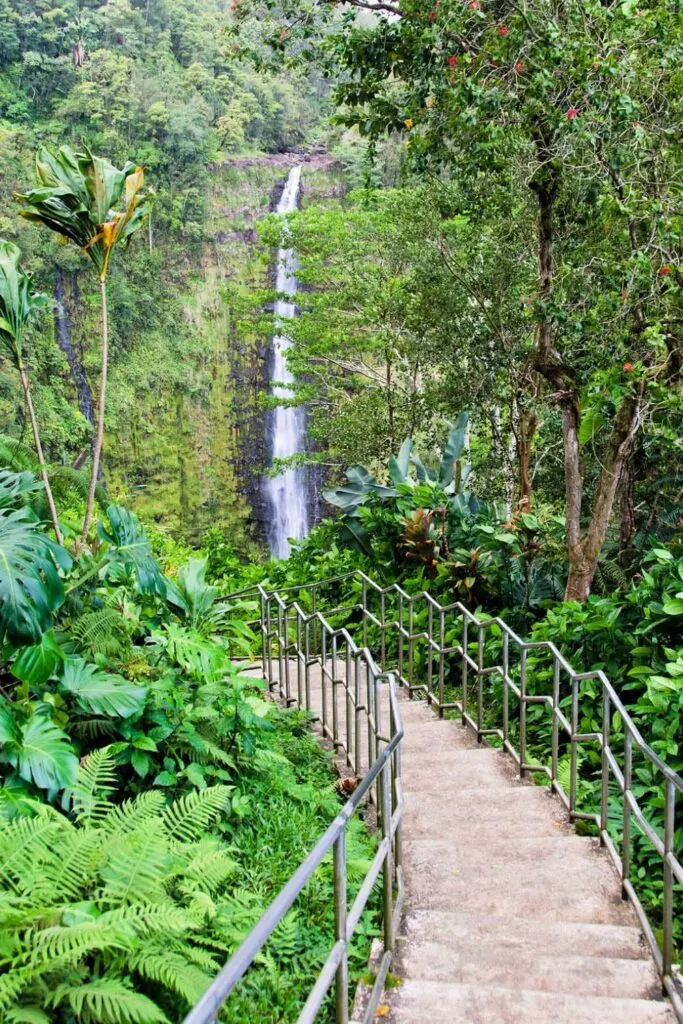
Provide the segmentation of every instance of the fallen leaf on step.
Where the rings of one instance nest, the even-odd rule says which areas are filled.
[[[380,1004],[377,1009],[375,1016],[378,1017],[385,1017],[389,1015],[390,1009],[389,1005],[385,1004]]]

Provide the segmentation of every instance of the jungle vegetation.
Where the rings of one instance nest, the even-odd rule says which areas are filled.
[[[0,1015],[11,1024],[180,1021],[340,807],[331,766],[302,713],[278,708],[236,663],[259,658],[253,585],[295,586],[356,570],[509,620],[520,633],[557,642],[577,669],[605,669],[653,750],[683,772],[683,284],[682,213],[683,36],[675,0],[516,3],[505,0],[232,0],[0,0]],[[254,505],[267,455],[264,437],[273,250],[286,239],[300,259],[300,314],[290,325],[296,396],[308,409],[310,450],[298,457],[318,467],[323,515],[285,563],[268,560]],[[331,865],[325,865],[234,995],[229,1020],[290,1021],[301,1007],[333,933]],[[325,154],[305,170],[302,209],[284,222],[267,214],[292,161]],[[653,914],[662,905],[661,869],[636,836],[632,880]],[[637,796],[658,829],[664,817],[661,783],[642,770]],[[348,869],[357,882],[375,842],[360,821],[352,834]],[[599,763],[587,756],[580,769],[581,798],[589,805],[599,791]],[[360,975],[377,922],[370,908],[354,958]],[[584,732],[595,728],[601,701],[586,688]],[[551,742],[539,723],[533,736],[540,757]],[[354,602],[351,579],[338,588],[338,604]]]

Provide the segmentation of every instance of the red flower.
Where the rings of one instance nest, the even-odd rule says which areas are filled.
[[[669,265],[666,265],[662,266],[659,272],[660,277],[661,276],[665,276],[669,274],[671,269]]]
[[[509,29],[507,26],[503,25],[499,27],[498,32],[500,36],[504,37],[508,35],[509,33]]]
[[[576,118],[579,114],[578,108],[572,106],[565,112],[565,117],[569,120]]]
[[[633,363],[629,362],[625,362],[623,365],[623,369],[626,373],[633,371],[634,367]]]
[[[451,68],[455,68],[457,63],[457,59],[458,59],[457,55],[451,55],[448,61],[449,65]]]
[[[477,0],[471,0],[468,7],[474,10],[479,10],[481,7],[481,3]]]
[[[515,72],[519,74],[524,70],[525,64],[524,60],[520,60],[515,63],[514,68]]]

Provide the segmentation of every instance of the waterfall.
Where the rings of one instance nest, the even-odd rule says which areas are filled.
[[[54,313],[55,335],[59,347],[66,357],[77,393],[78,405],[81,412],[92,426],[95,422],[95,408],[91,389],[82,364],[70,340],[70,329],[69,316],[66,304],[63,277],[61,268],[56,265],[54,280]]]
[[[286,558],[290,551],[289,538],[301,539],[308,533],[308,502],[307,471],[302,468],[291,468],[267,481],[266,486],[270,507],[268,537],[271,553],[278,558]],[[306,428],[306,410],[302,407],[277,406],[273,414],[270,442],[272,458],[284,458],[305,450]],[[292,397],[290,384],[295,380],[286,362],[286,353],[291,343],[286,334],[278,333],[273,340],[272,395],[285,399]],[[283,248],[278,253],[277,276],[277,291],[293,298],[298,290],[296,253],[291,248]],[[285,214],[296,211],[302,166],[295,166],[290,172],[276,212]],[[284,330],[283,321],[296,315],[295,301],[278,300],[275,306],[276,323],[280,331]]]

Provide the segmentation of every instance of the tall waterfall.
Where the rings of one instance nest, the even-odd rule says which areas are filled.
[[[289,538],[302,539],[308,531],[307,471],[302,468],[291,468],[266,482],[270,508],[268,536],[271,553],[278,558],[286,558],[290,551]],[[306,413],[303,407],[277,406],[272,417],[271,452],[272,458],[283,458],[303,451],[305,446],[306,426]],[[273,338],[274,357],[272,394],[279,398],[291,398],[292,390],[287,386],[295,380],[286,363],[286,352],[291,343],[286,334],[280,333]],[[297,292],[297,258],[293,249],[283,248],[278,252],[277,291],[293,298]],[[296,165],[290,172],[276,212],[285,215],[296,210],[302,167]],[[285,330],[283,321],[296,315],[295,301],[278,300],[275,307],[276,322],[280,331]]]

